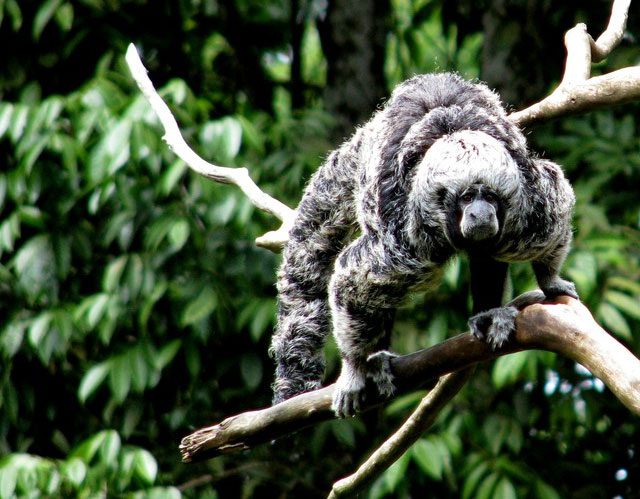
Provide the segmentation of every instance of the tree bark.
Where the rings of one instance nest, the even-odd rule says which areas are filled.
[[[346,0],[336,0],[329,2],[326,18],[318,23],[321,41],[328,65],[327,84],[325,91],[325,105],[336,121],[336,139],[341,140],[352,133],[354,127],[370,117],[371,110],[376,108],[387,93],[384,76],[384,56],[386,44],[387,22],[389,11],[389,0],[364,0],[357,2]]]

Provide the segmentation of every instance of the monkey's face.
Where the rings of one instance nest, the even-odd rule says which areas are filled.
[[[500,202],[498,197],[495,192],[486,186],[481,184],[476,184],[467,188],[458,196],[456,210],[458,228],[461,238],[468,244],[490,241],[492,239],[497,236],[500,230]]]

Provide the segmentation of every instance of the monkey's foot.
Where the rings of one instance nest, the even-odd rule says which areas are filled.
[[[392,358],[397,357],[397,354],[383,350],[370,355],[367,359],[367,379],[371,379],[375,384],[379,392],[383,397],[388,398],[394,394],[395,390],[395,386],[393,380],[393,375],[391,371],[390,362]]]
[[[353,416],[364,408],[367,398],[367,394],[375,398],[375,391],[384,398],[390,398],[395,392],[394,378],[390,367],[390,360],[397,355],[387,351],[380,351],[368,356],[365,369],[358,369],[354,368],[344,361],[342,371],[337,381],[332,402],[332,408],[338,417],[343,417]]]
[[[556,297],[562,295],[567,295],[575,299],[579,299],[574,282],[568,281],[557,277],[553,279],[546,285],[542,289],[547,299],[551,300]]]
[[[364,371],[351,367],[343,361],[343,365],[341,373],[337,380],[332,402],[332,409],[335,413],[337,417],[342,418],[353,416],[362,409],[366,396],[366,379]]]
[[[471,331],[477,339],[486,341],[494,350],[500,347],[508,339],[515,329],[515,321],[518,311],[515,307],[508,306],[491,309],[477,314],[469,319],[468,324]]]

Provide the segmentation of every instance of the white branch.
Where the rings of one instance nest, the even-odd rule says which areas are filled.
[[[539,102],[523,110],[511,114],[508,118],[520,125],[592,109],[600,106],[620,104],[640,99],[640,66],[625,68],[599,77],[591,77],[591,63],[601,61],[619,44],[624,34],[631,0],[614,0],[610,19],[607,28],[596,41],[588,34],[586,24],[580,23],[565,33],[565,43],[567,54],[564,74],[561,82],[554,92]]]
[[[256,207],[273,215],[282,221],[282,227],[257,239],[255,244],[271,249],[282,247],[287,238],[288,230],[294,218],[295,211],[264,192],[252,181],[246,168],[233,168],[217,166],[204,160],[191,149],[182,136],[176,120],[167,105],[158,94],[151,81],[134,45],[130,43],[125,58],[133,77],[159,119],[165,131],[163,139],[177,156],[183,160],[190,168],[201,175],[221,183],[234,184],[240,188],[243,192]]]
[[[631,0],[615,0],[612,7],[612,12],[609,23],[606,29],[592,45],[592,57],[594,62],[598,62],[604,59],[620,42],[624,34],[626,27]]]

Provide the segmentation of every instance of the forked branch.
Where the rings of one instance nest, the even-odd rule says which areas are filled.
[[[275,250],[280,249],[286,240],[289,228],[293,220],[295,211],[264,192],[253,182],[246,168],[234,168],[217,166],[204,160],[189,147],[182,136],[178,125],[169,108],[156,91],[151,81],[134,45],[130,43],[125,58],[133,77],[163,126],[165,131],[163,139],[176,155],[182,159],[192,170],[214,181],[238,186],[256,207],[275,216],[282,221],[282,227],[276,231],[268,233],[256,240],[256,245]]]
[[[565,43],[567,54],[564,74],[561,82],[554,92],[539,102],[523,110],[511,114],[509,118],[520,126],[548,120],[562,116],[586,111],[599,107],[621,104],[640,99],[640,66],[624,68],[601,76],[591,77],[591,63],[603,60],[621,41],[625,31],[631,0],[614,0],[610,19],[606,29],[595,42],[588,32],[585,24],[580,23],[565,33]]]
[[[462,370],[479,362],[524,349],[541,349],[559,353],[581,364],[603,381],[620,401],[634,413],[640,416],[640,360],[596,323],[587,308],[578,301],[567,297],[561,297],[557,303],[535,304],[524,308],[517,318],[517,330],[512,341],[494,352],[485,342],[475,339],[469,332],[459,335],[431,348],[393,359],[392,366],[400,393],[418,388],[428,381],[449,373]],[[221,423],[199,430],[183,439],[180,448],[184,462],[195,461],[250,448],[319,422],[334,418],[331,403],[334,384],[319,390],[303,394],[269,408],[243,413],[226,419]],[[379,405],[381,400],[373,400],[369,408]],[[437,414],[437,407],[431,409]]]

